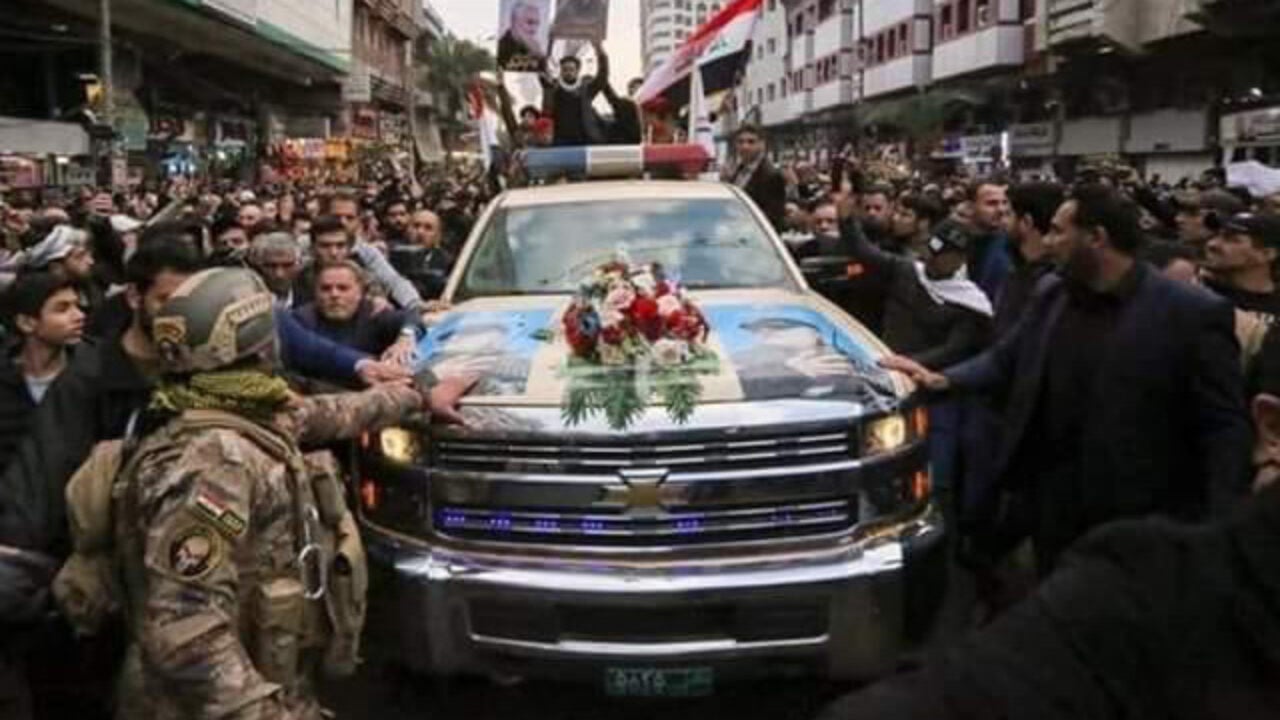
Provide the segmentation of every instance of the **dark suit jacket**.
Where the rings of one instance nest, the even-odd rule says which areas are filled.
[[[1079,491],[1073,510],[1087,527],[1115,518],[1158,513],[1190,519],[1203,517],[1211,505],[1222,509],[1247,493],[1253,433],[1246,412],[1233,312],[1230,304],[1204,291],[1169,280],[1143,264],[1138,266],[1137,288],[1122,310],[1108,346],[1095,348],[1102,358],[1094,387],[1080,389],[1080,402],[1088,405],[1085,436],[1081,440]],[[1009,490],[1028,478],[1012,477],[1011,463],[1027,435],[1041,399],[1049,339],[1061,318],[1068,299],[1062,279],[1056,274],[1044,278],[1018,324],[983,355],[944,371],[956,391],[1006,391],[1008,399],[1003,435],[994,466],[1000,487]]]
[[[841,700],[820,716],[820,720],[971,720],[982,718],[1009,720],[1260,720],[1276,718],[1280,703],[1280,489],[1272,487],[1227,522],[1191,527],[1153,519],[1115,523],[1089,536],[1067,555],[1061,567],[1027,600],[977,634],[932,657],[921,670],[894,678]]]
[[[775,229],[781,232],[783,228],[786,214],[786,181],[781,172],[765,159],[758,167],[747,184],[744,190],[766,215]]]

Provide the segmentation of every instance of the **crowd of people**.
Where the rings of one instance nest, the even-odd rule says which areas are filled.
[[[1280,248],[1279,197],[1254,197],[1214,173],[1173,188],[1120,167],[1086,168],[1073,183],[928,176],[842,154],[825,170],[805,162],[779,169],[766,158],[764,133],[748,126],[736,135],[737,163],[723,175],[754,199],[785,238],[814,287],[880,335],[894,352],[881,365],[911,376],[930,405],[930,454],[937,499],[950,519],[958,569],[977,586],[977,634],[904,675],[843,699],[827,711],[826,718],[1113,718],[1271,717],[1276,709],[1280,546],[1280,488],[1273,487],[1280,379],[1280,333],[1273,330],[1280,300],[1274,277]]]
[[[893,353],[882,364],[914,379],[930,406],[930,457],[937,497],[952,525],[957,564],[977,583],[982,628],[974,638],[913,674],[838,703],[830,717],[1203,717],[1230,710],[1233,717],[1261,717],[1276,705],[1280,489],[1268,489],[1280,459],[1280,334],[1271,330],[1280,307],[1274,269],[1280,250],[1280,198],[1256,198],[1211,176],[1180,189],[1142,180],[1124,167],[1087,170],[1073,183],[937,176],[839,153],[826,168],[802,161],[780,169],[770,160],[764,131],[744,126],[721,178],[749,195],[781,235],[813,286],[882,338]],[[63,489],[100,442],[129,437],[159,398],[176,406],[254,408],[285,397],[257,364],[225,376],[214,333],[180,359],[212,357],[199,384],[173,385],[169,374],[192,318],[174,310],[175,299],[194,294],[232,304],[261,286],[271,306],[243,311],[268,323],[280,340],[275,364],[297,389],[401,387],[408,382],[418,341],[465,238],[497,186],[480,172],[464,168],[415,178],[392,172],[356,188],[179,183],[122,194],[85,190],[68,202],[13,195],[0,204],[0,275],[5,351],[0,357],[0,546],[13,562],[0,564],[0,611],[14,639],[0,648],[0,716],[99,716],[111,650],[73,639],[66,630],[28,621],[48,607],[40,585],[73,549]],[[553,144],[587,142],[602,132],[586,109],[597,92],[611,93],[601,52],[601,81],[583,80],[572,58],[548,84],[554,127],[540,127],[536,110],[520,120]],[[466,383],[447,383],[442,397],[378,395],[366,419],[391,416],[423,402],[447,420]],[[174,524],[175,572],[204,573],[199,555],[219,539],[187,533]],[[353,405],[321,407],[350,422],[309,418],[320,436],[339,437],[358,429]],[[1033,579],[1012,582],[1011,562],[1030,544]],[[86,667],[73,687],[60,677],[67,656]],[[241,347],[231,360],[262,359]],[[221,506],[218,492],[196,504]]]
[[[249,275],[270,294],[270,320],[279,339],[277,368],[296,390],[311,392],[365,387],[400,387],[410,381],[414,353],[423,330],[423,316],[438,300],[459,248],[491,194],[481,173],[465,166],[415,179],[388,176],[357,188],[174,184],[117,195],[86,190],[68,201],[14,194],[1,205],[0,309],[4,319],[4,350],[0,362],[0,546],[24,573],[0,572],[0,616],[5,617],[5,643],[0,648],[0,717],[105,717],[108,688],[120,647],[112,638],[74,639],[64,625],[33,621],[49,608],[46,584],[73,547],[63,489],[100,443],[129,437],[161,392],[173,366],[157,318],[193,279],[215,268]],[[244,373],[230,375],[236,382],[196,387],[199,375],[187,377],[190,386],[167,392],[177,399],[199,398],[199,407],[240,407],[260,401],[255,391],[275,384]],[[221,297],[225,310],[254,288],[242,280],[234,293]],[[69,657],[84,668],[72,684],[64,673]],[[447,419],[452,411],[449,403],[433,408]]]

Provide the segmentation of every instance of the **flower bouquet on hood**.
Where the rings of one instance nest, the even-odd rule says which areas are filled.
[[[603,413],[611,428],[619,431],[632,425],[656,395],[674,422],[688,422],[703,392],[699,376],[719,373],[719,358],[707,343],[709,329],[705,317],[673,276],[668,276],[658,264],[631,265],[623,261],[614,261],[598,267],[580,287],[577,296],[562,315],[562,330],[570,350],[563,413],[567,425],[578,425],[596,413]]]

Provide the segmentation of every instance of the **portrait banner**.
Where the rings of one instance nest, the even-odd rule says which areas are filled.
[[[577,39],[589,41],[603,41],[607,34],[608,0],[560,0],[557,6],[552,32],[555,38]]]
[[[498,57],[499,67],[506,71],[519,72],[540,72],[544,69],[550,41],[551,27],[551,0],[501,0],[500,7]]]

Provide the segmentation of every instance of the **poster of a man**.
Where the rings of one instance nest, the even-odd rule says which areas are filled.
[[[502,0],[500,7],[498,61],[502,69],[514,72],[539,72],[543,70],[550,41],[550,0]]]
[[[555,21],[551,30],[554,37],[564,39],[578,39],[601,43],[605,39],[607,32],[608,0],[560,0],[557,6]]]

